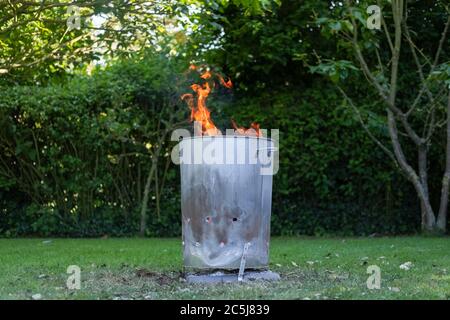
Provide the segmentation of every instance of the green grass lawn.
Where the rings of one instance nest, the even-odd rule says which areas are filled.
[[[181,240],[177,239],[54,239],[50,241],[43,239],[0,239],[0,299],[30,299],[32,295],[39,294],[46,299],[240,299],[450,299],[450,238],[398,237],[398,238],[272,238],[271,243],[271,270],[280,273],[282,280],[278,282],[259,282],[238,284],[206,285],[189,285],[182,280]],[[67,290],[66,285],[66,270],[69,265],[79,265],[82,281],[80,290]],[[378,265],[381,269],[381,290],[369,290],[366,285],[368,265]],[[403,270],[399,266],[410,261],[413,266],[408,270]]]

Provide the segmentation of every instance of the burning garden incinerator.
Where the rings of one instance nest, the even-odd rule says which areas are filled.
[[[237,280],[243,280],[245,268],[263,270],[268,269],[269,255],[270,221],[272,193],[273,160],[275,148],[274,140],[263,137],[258,123],[253,122],[249,129],[239,126],[232,120],[233,129],[230,134],[224,135],[213,123],[206,105],[207,97],[217,85],[217,81],[225,88],[232,88],[232,82],[206,68],[192,65],[189,70],[201,72],[200,78],[203,83],[196,83],[190,86],[196,94],[186,93],[181,98],[187,102],[191,112],[190,120],[195,122],[195,136],[184,138],[180,143],[182,230],[182,240],[185,269],[207,271],[221,270],[220,277],[215,277],[213,281],[232,280],[236,277],[229,274],[227,279],[223,271],[228,270],[239,270]],[[247,273],[246,278],[275,279],[280,276],[271,272]],[[190,280],[211,282],[211,275],[198,278],[191,274]]]
[[[267,269],[269,260],[270,223],[272,192],[272,160],[275,149],[273,140],[261,137],[245,136],[219,136],[201,136],[183,139],[180,144],[182,229],[182,241],[185,268],[193,270],[239,270],[242,276],[244,269]]]

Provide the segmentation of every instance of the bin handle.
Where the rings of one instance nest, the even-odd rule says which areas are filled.
[[[245,268],[246,260],[247,253],[249,248],[251,244],[252,243],[248,242],[244,245],[243,253],[241,259],[239,271],[238,276],[238,282],[242,282],[243,280]]]
[[[279,150],[275,147],[259,147],[255,150],[260,151],[266,150],[271,151],[275,151]]]
[[[257,147],[256,152],[256,156],[258,156],[259,152],[262,151],[267,151],[267,156],[270,157],[272,153],[276,152],[277,151],[279,150],[275,147]]]

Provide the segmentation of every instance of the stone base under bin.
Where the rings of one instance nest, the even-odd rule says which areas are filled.
[[[226,273],[219,271],[214,273],[204,274],[186,274],[186,281],[189,283],[233,283],[238,282],[238,273]],[[276,281],[280,280],[280,274],[276,273],[269,270],[267,271],[250,271],[244,272],[242,282],[248,282],[261,280],[266,281]]]

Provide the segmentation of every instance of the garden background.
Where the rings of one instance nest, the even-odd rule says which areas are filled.
[[[234,90],[217,89],[208,100],[213,119],[220,128],[229,128],[231,117],[244,126],[256,120],[263,128],[280,130],[280,170],[274,177],[272,221],[272,235],[397,235],[418,233],[421,228],[420,202],[412,185],[364,130],[357,115],[338,88],[350,93],[370,131],[387,146],[390,142],[385,119],[379,115],[384,109],[364,75],[350,65],[355,60],[353,50],[337,35],[347,26],[341,19],[347,7],[334,1],[266,1],[244,0],[222,1],[152,1],[148,8],[145,1],[115,0],[111,1],[74,1],[80,11],[68,9],[70,2],[58,1],[0,3],[0,237],[37,236],[89,237],[142,235],[149,236],[178,236],[181,230],[179,167],[170,162],[170,154],[175,142],[170,141],[170,131],[177,127],[191,128],[188,108],[180,98],[198,78],[198,74],[187,72],[190,64],[206,64],[234,82]],[[408,1],[414,38],[426,52],[436,50],[448,13],[445,1]],[[441,127],[429,148],[429,186],[431,204],[438,205],[445,160],[445,127]],[[406,104],[418,85],[411,76],[416,71],[413,59],[402,59],[400,67],[400,84],[404,94],[398,95],[399,105]],[[387,58],[389,49],[379,30],[364,30],[362,34],[365,50]],[[360,1],[354,7],[362,23],[370,16],[365,9],[370,2]],[[417,163],[414,145],[404,142],[404,151],[415,168]],[[449,43],[446,39],[440,62],[449,61]],[[389,21],[389,10],[383,10],[384,18]],[[367,60],[376,67],[377,58]],[[80,28],[69,27],[78,21]],[[71,18],[79,12],[79,21]]]

